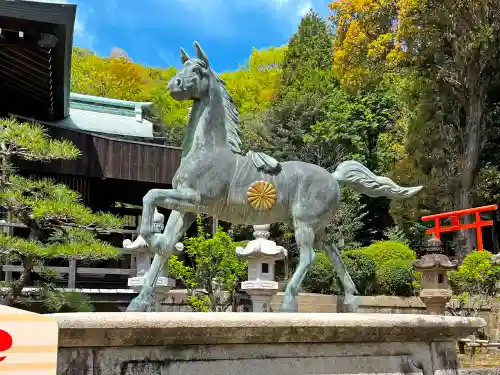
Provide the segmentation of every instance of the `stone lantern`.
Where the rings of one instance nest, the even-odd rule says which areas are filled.
[[[493,265],[500,265],[500,252],[499,254],[495,254],[492,258],[491,261]]]
[[[128,287],[139,293],[144,282],[147,272],[149,271],[154,253],[149,249],[145,240],[140,235],[132,242],[131,240],[127,239],[123,241],[123,248],[130,250],[135,250],[135,254],[131,255],[136,257],[136,275],[128,279]],[[162,269],[157,280],[155,291],[156,302],[155,311],[160,311],[161,307],[161,302],[166,294],[175,286],[175,280],[171,279],[167,277],[164,270]],[[158,212],[155,207],[153,219],[153,230],[155,234],[161,234],[164,227],[164,215]],[[175,248],[179,251],[182,251],[182,244],[177,244]]]
[[[240,247],[236,248],[237,255],[248,260],[248,280],[242,283],[242,289],[251,296],[253,307],[253,312],[271,312],[271,302],[272,298],[278,291],[278,282],[275,281],[275,264],[276,260],[281,260],[285,258],[287,254],[287,250],[281,246],[277,246],[275,242],[268,239],[270,235],[270,225],[253,225],[254,231],[253,233],[255,240],[250,241],[245,248]]]
[[[421,290],[419,294],[420,298],[426,306],[428,313],[432,315],[444,315],[447,302],[452,298],[452,291],[449,286],[447,274],[448,271],[457,268],[458,264],[457,260],[450,261],[448,257],[444,254],[443,247],[443,243],[434,236],[427,242],[426,249],[426,254],[420,259],[416,260],[413,264],[414,269],[422,273],[421,280]]]

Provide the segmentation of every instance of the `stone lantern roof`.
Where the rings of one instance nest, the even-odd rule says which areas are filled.
[[[439,268],[444,269],[455,269],[458,265],[458,261],[454,260],[450,261],[446,255],[442,254],[427,254],[419,260],[414,261],[413,265],[414,269],[419,270]]]
[[[425,270],[433,269],[437,268],[445,270],[455,269],[458,265],[458,260],[451,260],[444,254],[443,248],[443,244],[441,240],[434,236],[427,241],[426,248],[426,254],[422,258],[417,260],[413,262],[413,268],[418,271]]]
[[[273,241],[268,239],[270,235],[269,228],[270,230],[270,225],[269,224],[265,225],[254,225],[254,230],[253,234],[255,238],[255,240],[250,241],[245,248],[241,247],[237,247],[236,250],[237,255],[244,258],[267,257],[265,256],[272,257],[278,259],[284,259],[287,255],[287,250],[283,247],[278,245]]]

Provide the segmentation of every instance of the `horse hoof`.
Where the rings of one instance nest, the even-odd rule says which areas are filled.
[[[298,311],[299,310],[290,309],[282,307],[278,310],[278,311],[282,313],[297,313]]]
[[[346,295],[344,300],[344,304],[347,308],[347,312],[354,313],[356,312],[358,308],[360,303],[360,299],[359,296],[353,295]]]
[[[295,298],[294,300],[287,302],[283,302],[279,310],[279,312],[290,313],[297,313],[298,311],[298,304]]]

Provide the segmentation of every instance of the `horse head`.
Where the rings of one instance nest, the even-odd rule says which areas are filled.
[[[168,88],[173,98],[180,101],[185,100],[199,100],[207,96],[209,92],[210,83],[210,79],[213,74],[207,56],[196,41],[194,44],[196,51],[196,57],[193,58],[189,57],[183,48],[181,48],[181,61],[183,65],[182,69],[169,81]]]

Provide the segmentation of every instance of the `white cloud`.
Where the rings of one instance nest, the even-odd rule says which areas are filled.
[[[217,36],[217,38],[231,37],[240,31],[238,20],[244,15],[256,10],[267,13],[276,23],[276,32],[289,36],[296,28],[302,16],[312,9],[318,8],[327,11],[328,7],[328,0],[218,0],[153,0],[160,7],[170,14],[178,12],[180,8],[184,14],[181,19],[176,20],[186,28],[192,23],[196,29],[200,29],[206,34]],[[185,16],[185,11],[189,14]]]
[[[328,1],[326,0],[253,0],[262,7],[267,7],[268,10],[271,16],[281,21],[288,21],[288,27],[285,27],[285,32],[289,35],[290,29],[294,30],[297,26],[301,19],[310,9],[321,8],[327,9],[328,5]]]
[[[285,36],[288,36],[295,31],[301,19],[310,9],[319,8],[323,8],[327,9],[328,4],[328,0],[274,0],[270,1],[266,0],[253,0],[259,3],[262,7],[267,6],[269,13],[281,26],[277,31],[281,33]]]
[[[273,0],[269,2],[269,4],[273,4],[277,6],[277,7],[281,7],[285,6],[293,0]]]
[[[179,65],[178,61],[180,61],[180,57],[178,56],[174,56],[174,54],[170,51],[164,49],[158,46],[157,45],[155,49],[159,58],[161,59],[165,66],[174,66]]]
[[[86,23],[88,15],[92,13],[92,8],[87,9],[89,10],[82,9],[81,5],[78,5],[78,0],[71,0],[71,2],[67,0],[28,0],[31,1],[47,3],[66,4],[70,3],[77,5],[77,14],[76,19],[74,25],[74,40],[78,46],[89,48],[91,49],[94,38],[94,36],[88,32],[86,27]]]
[[[86,36],[85,35],[85,24],[78,19],[75,20],[74,28],[74,32],[77,36],[82,37]]]
[[[302,5],[300,5],[298,13],[299,16],[302,17],[306,15],[313,7],[312,3],[311,2],[307,2]]]
[[[87,19],[93,12],[93,8],[84,8],[77,4],[77,10],[76,19],[74,25],[74,45],[85,48],[93,49],[93,43],[95,39],[94,35],[88,30],[87,25]],[[76,2],[75,0],[72,1]]]

